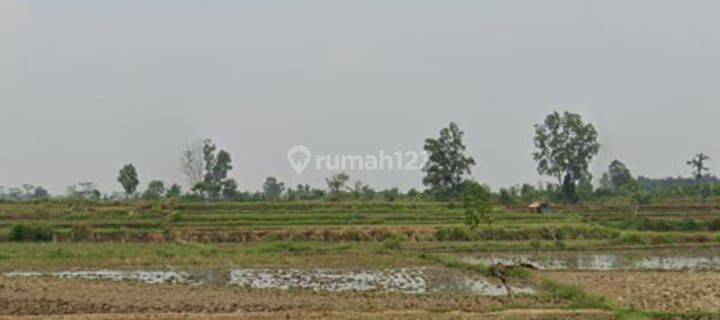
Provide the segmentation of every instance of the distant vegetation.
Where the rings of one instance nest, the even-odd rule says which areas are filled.
[[[288,201],[311,200],[346,201],[463,201],[463,195],[470,192],[463,187],[481,183],[468,179],[476,162],[467,153],[464,133],[455,122],[441,129],[437,138],[427,138],[423,146],[429,157],[423,169],[425,175],[422,180],[425,190],[410,189],[404,192],[396,188],[377,190],[341,171],[326,179],[326,186],[319,187],[306,184],[291,186],[274,177],[267,177],[261,191],[239,191],[237,182],[229,176],[233,168],[231,154],[208,139],[188,145],[181,153],[181,170],[190,188],[185,189],[176,183],[168,184],[159,180],[151,180],[141,191],[141,175],[132,163],[125,164],[117,173],[117,180],[123,191],[103,194],[92,182],[81,182],[68,188],[64,195],[51,196],[45,188],[28,184],[18,187],[0,188],[0,201],[41,201],[53,199],[78,199],[94,201],[113,201],[177,199],[187,201]],[[492,190],[484,185],[489,194],[490,204],[514,207],[537,201],[568,204],[623,204],[637,208],[654,203],[675,200],[700,201],[720,197],[720,179],[710,173],[708,164],[712,160],[707,154],[697,153],[687,161],[689,177],[672,177],[657,179],[633,175],[630,168],[620,160],[613,160],[605,173],[594,183],[589,167],[601,147],[594,124],[584,122],[580,115],[568,112],[553,112],[541,123],[535,125],[534,150],[530,155],[536,160],[538,173],[551,177],[553,181],[539,184],[522,184]]]

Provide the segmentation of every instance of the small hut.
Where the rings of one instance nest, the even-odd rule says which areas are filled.
[[[533,213],[547,214],[552,212],[552,207],[549,203],[545,202],[534,202],[528,206],[528,210]]]

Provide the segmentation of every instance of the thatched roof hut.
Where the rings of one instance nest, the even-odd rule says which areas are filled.
[[[552,211],[552,207],[550,203],[537,201],[533,203],[528,206],[528,210],[531,212],[536,213],[549,213]]]

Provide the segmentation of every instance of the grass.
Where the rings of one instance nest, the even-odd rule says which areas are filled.
[[[227,244],[169,243],[165,244],[77,243],[62,244],[54,243],[0,243],[0,271],[19,270],[59,270],[115,268],[119,269],[184,267],[221,268],[244,267],[351,268],[391,268],[411,266],[425,266],[431,263],[418,258],[416,254],[384,250],[381,243],[364,244],[352,243],[297,242],[275,242],[243,245],[235,244]]]
[[[666,207],[645,209],[637,218],[606,208],[564,208],[562,213],[543,215],[515,211],[510,213],[497,207],[492,214],[494,224],[473,230],[464,227],[462,210],[457,204],[433,202],[354,202],[200,203],[167,202],[107,203],[79,202],[75,203],[47,201],[34,203],[0,203],[0,271],[18,270],[133,269],[264,267],[321,268],[370,268],[374,269],[430,266],[452,268],[493,277],[493,266],[473,265],[451,256],[460,253],[531,251],[545,250],[566,251],[701,245],[718,245],[720,238],[714,231],[720,227],[718,212],[695,208],[687,212]],[[570,309],[610,309],[621,319],[682,319],[683,314],[652,313],[620,309],[606,298],[587,293],[578,288],[548,281],[525,269],[512,268],[509,277],[540,283],[546,299],[567,301]]]
[[[578,287],[563,284],[553,281],[545,279],[540,279],[539,281],[547,292],[546,294],[553,299],[559,299],[569,301],[569,309],[593,309],[612,310],[616,309],[610,301],[606,297],[588,293]]]

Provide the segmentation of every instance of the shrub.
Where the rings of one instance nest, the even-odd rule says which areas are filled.
[[[695,231],[699,229],[699,228],[698,224],[692,219],[688,218],[684,220],[683,220],[681,224],[680,225],[681,230],[686,231]]]
[[[443,228],[438,228],[436,232],[436,239],[440,241],[469,241],[474,240],[472,237],[472,233],[469,228],[463,227],[445,227]]]
[[[513,230],[500,228],[471,230],[466,227],[444,227],[436,229],[436,239],[440,241],[472,241],[476,240],[497,241],[536,240],[554,240],[591,239],[614,239],[620,236],[619,232],[606,228],[574,226],[565,225],[558,227],[547,226],[541,227],[531,227]]]
[[[710,231],[720,231],[720,218],[716,218],[707,223],[707,229]]]
[[[93,231],[91,227],[89,225],[83,224],[76,224],[78,225],[73,225],[71,228],[71,236],[74,242],[75,241],[83,241],[87,240],[92,239],[93,235]]]
[[[401,250],[402,248],[402,242],[401,240],[396,238],[397,239],[390,239],[383,241],[381,245],[381,249],[384,251],[394,251]]]
[[[10,241],[25,242],[48,242],[53,240],[54,231],[51,227],[43,225],[35,225],[19,224],[13,226],[10,231],[8,238]]]

